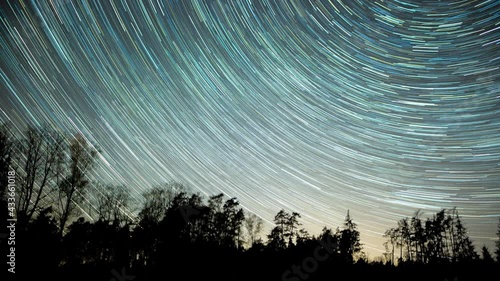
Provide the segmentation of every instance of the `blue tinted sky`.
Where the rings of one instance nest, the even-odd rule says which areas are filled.
[[[311,234],[318,234],[323,226],[335,228],[341,224],[348,208],[358,224],[366,251],[375,256],[383,250],[381,234],[399,219],[421,209],[426,217],[442,208],[457,207],[478,247],[485,243],[492,248],[500,211],[500,48],[500,1],[354,1],[97,1],[62,1],[8,1],[0,5],[1,75],[0,120],[13,122],[20,129],[26,124],[51,124],[69,133],[79,132],[102,149],[98,170],[100,180],[129,186],[134,197],[153,185],[173,180],[187,184],[195,191],[208,195],[219,193],[237,197],[246,209],[270,221],[281,208],[302,213],[302,221]]]

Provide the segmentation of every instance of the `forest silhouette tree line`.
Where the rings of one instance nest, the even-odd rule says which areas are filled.
[[[403,280],[473,280],[491,273],[498,277],[500,266],[500,240],[496,241],[495,253],[483,246],[479,255],[457,210],[443,210],[424,220],[418,210],[411,218],[403,218],[385,232],[387,252],[377,260],[369,261],[364,253],[357,226],[348,211],[343,224],[334,230],[325,226],[319,235],[311,235],[302,226],[299,213],[280,210],[274,218],[274,226],[268,234],[263,233],[263,220],[254,214],[246,214],[236,198],[225,198],[222,193],[207,198],[189,191],[184,185],[174,182],[151,188],[143,194],[142,204],[136,212],[130,212],[132,199],[126,187],[91,182],[89,177],[98,160],[98,150],[80,134],[68,137],[49,127],[28,127],[21,137],[15,137],[7,123],[0,126],[0,194],[2,209],[1,225],[6,223],[10,213],[16,214],[16,274],[21,275],[29,272],[55,280],[143,280],[176,279],[193,280],[214,278],[218,280],[332,280],[345,274],[354,280],[368,279]],[[16,171],[15,192],[9,189],[8,176],[9,171]],[[7,264],[6,254],[11,247],[0,237],[3,258]],[[15,197],[14,203],[7,200],[11,196]],[[500,223],[497,235],[500,239]],[[7,230],[3,225],[0,233]]]

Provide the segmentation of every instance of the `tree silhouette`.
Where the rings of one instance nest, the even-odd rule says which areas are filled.
[[[38,212],[36,217],[28,224],[26,230],[22,231],[16,233],[17,239],[18,258],[19,272],[26,272],[30,270],[34,270],[40,273],[48,273],[60,263],[62,256],[60,251],[61,247],[61,238],[58,231],[57,223],[52,214],[52,207],[48,207]]]
[[[414,215],[411,219],[411,239],[415,248],[414,249],[415,256],[415,260],[417,263],[424,262],[424,257],[425,247],[426,241],[425,230],[422,225],[422,222],[420,218],[420,210],[419,210],[414,213]]]
[[[311,239],[312,239],[311,235],[309,233],[305,228],[300,228],[296,234],[296,239],[297,245],[302,244],[304,244]]]
[[[468,235],[466,227],[464,226],[456,209],[448,211],[444,209],[428,218],[423,225],[418,210],[411,219],[405,218],[398,221],[398,227],[387,230],[384,236],[388,239],[387,244],[392,246],[391,262],[394,262],[394,248],[400,248],[399,260],[408,262],[427,263],[453,262],[458,261],[462,262],[475,260],[478,257],[474,249],[474,245]]]
[[[388,239],[388,242],[386,242],[386,245],[389,244],[391,245],[390,260],[391,264],[394,265],[395,258],[394,253],[395,255],[395,248],[397,245],[397,241],[398,237],[397,236],[398,234],[397,229],[393,228],[391,228],[384,233],[384,237]]]
[[[208,201],[208,223],[206,226],[208,237],[207,241],[211,243],[218,244],[222,243],[223,230],[223,226],[225,222],[225,219],[223,211],[223,199],[224,195],[221,193],[210,197]],[[190,204],[190,206],[199,206],[202,204],[198,203],[196,204]]]
[[[489,264],[493,263],[494,261],[494,260],[491,254],[488,249],[484,244],[482,248],[481,247],[482,257],[483,261]]]
[[[466,227],[463,224],[458,214],[458,212],[454,211],[454,228],[455,230],[453,235],[454,239],[453,244],[454,242],[454,255],[458,261],[470,261],[478,258],[478,257],[471,239],[469,238]]]
[[[360,234],[357,229],[357,225],[353,222],[351,218],[348,209],[344,222],[342,231],[340,232],[339,249],[340,254],[341,258],[350,263],[354,262],[353,261],[353,255],[359,253],[362,248],[360,241]]]
[[[138,216],[139,220],[143,221],[158,222],[162,220],[164,216],[167,209],[171,206],[172,202],[177,195],[182,192],[188,190],[185,186],[180,183],[175,182],[171,182],[164,185],[158,185],[143,193],[143,205],[140,212]]]
[[[341,231],[337,228],[337,231],[334,233],[331,228],[324,227],[321,233],[318,237],[318,241],[330,241],[333,248],[330,249],[330,252],[334,255],[335,255],[339,254],[340,248]]]
[[[47,207],[47,202],[42,206],[40,206],[47,195],[46,188],[53,189],[59,184],[63,170],[65,148],[66,148],[63,136],[59,133],[47,127],[40,128],[28,127],[25,139],[19,143],[20,154],[17,163],[18,166],[17,171],[19,186],[17,194],[18,199],[16,209],[19,228],[24,229],[35,213]]]
[[[76,213],[78,204],[82,202],[84,194],[88,185],[88,175],[94,164],[95,159],[97,155],[97,150],[89,144],[81,134],[77,134],[70,142],[69,150],[70,156],[68,163],[68,172],[66,176],[59,185],[59,190],[58,199],[60,215],[59,216],[59,230],[61,234],[63,233],[67,222],[71,216]]]
[[[130,197],[130,193],[128,189],[124,186],[106,185],[96,184],[96,188],[94,192],[95,193],[97,213],[99,221],[103,221],[108,223],[119,224],[126,224],[130,222],[129,214],[126,212],[129,208]]]
[[[298,222],[298,218],[301,218],[300,214],[296,212],[292,212],[292,214],[290,215],[286,224],[287,233],[286,236],[288,236],[288,245],[293,245],[293,244],[296,239],[298,235],[298,227],[302,224]]]
[[[398,233],[400,236],[401,246],[401,250],[406,249],[405,255],[405,259],[410,261],[412,257],[411,253],[412,249],[411,241],[412,241],[411,237],[411,233],[410,226],[408,220],[408,218],[404,218],[399,221],[398,222]]]
[[[294,239],[297,235],[297,229],[300,224],[297,219],[300,218],[300,214],[295,212],[291,214],[282,209],[276,215],[274,219],[275,226],[272,230],[268,237],[268,245],[271,249],[278,250],[283,249],[294,244]]]
[[[431,262],[440,262],[445,258],[444,247],[443,248],[444,243],[443,234],[445,230],[445,222],[446,216],[444,209],[433,215],[433,218],[426,221],[426,232],[428,244],[427,245],[427,253],[428,257]]]
[[[241,231],[245,217],[244,214],[243,209],[239,208],[239,203],[236,198],[231,198],[224,203],[223,210],[223,218],[224,222],[222,234],[222,243],[226,245],[232,247],[236,247],[238,248],[243,244]]]
[[[18,170],[20,188],[19,212],[24,215],[24,227],[16,230],[17,259],[19,271],[31,271],[51,276],[51,280],[90,280],[99,278],[109,280],[132,280],[137,275],[139,280],[157,280],[179,275],[188,280],[208,279],[225,280],[245,279],[250,280],[275,280],[281,276],[282,280],[327,280],[347,274],[354,280],[374,279],[399,280],[478,280],[491,273],[499,274],[489,249],[482,246],[482,260],[477,253],[457,209],[442,210],[423,220],[419,210],[410,218],[401,218],[395,222],[396,226],[385,231],[386,244],[385,263],[368,260],[362,249],[359,232],[348,211],[343,224],[334,230],[325,226],[317,238],[301,228],[300,213],[279,210],[274,219],[275,225],[267,236],[267,245],[258,236],[264,220],[254,214],[246,216],[237,198],[225,198],[222,193],[205,198],[199,194],[189,193],[184,185],[174,182],[156,186],[144,193],[144,200],[139,210],[131,210],[130,193],[125,186],[88,182],[98,152],[80,134],[69,141],[61,140],[61,135],[45,128],[39,129],[29,128],[16,148],[7,127],[0,127],[0,171],[7,172],[10,164]],[[1,224],[4,230],[9,217],[5,198],[0,198],[0,204],[3,208]],[[78,209],[89,208],[89,221],[81,217],[73,221]],[[0,232],[0,243],[3,250],[10,251],[6,234]],[[499,220],[495,254],[500,261],[500,224]],[[243,248],[243,228],[246,228],[247,248]],[[56,199],[50,191],[54,188],[60,192]],[[3,178],[2,189],[7,186]]]
[[[160,186],[156,186],[143,194],[144,199],[144,203],[138,215],[139,222],[136,227],[132,230],[131,239],[133,246],[134,263],[143,266],[156,266],[158,253],[172,245],[178,246],[179,241],[187,236],[186,229],[188,218],[185,214],[184,210],[190,210],[189,203],[190,199],[187,193],[182,190],[187,189],[180,184],[173,182]],[[162,243],[167,243],[167,245],[162,245]]]
[[[248,239],[247,243],[249,247],[253,246],[255,243],[259,241],[259,240],[258,236],[262,229],[263,224],[263,220],[255,214],[252,214],[245,218],[244,225],[246,229],[248,237]]]
[[[65,254],[66,262],[70,265],[74,266],[80,264],[84,264],[89,262],[88,258],[89,252],[90,254],[92,225],[82,217],[80,217],[74,221],[68,226],[68,230],[63,240],[66,252]]]

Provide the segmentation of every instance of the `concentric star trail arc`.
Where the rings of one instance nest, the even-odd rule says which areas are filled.
[[[100,181],[128,184],[136,198],[151,186],[173,180],[185,183],[205,195],[220,193],[236,197],[246,209],[270,222],[280,208],[300,212],[310,233],[317,233],[324,226],[339,226],[348,208],[359,226],[363,244],[377,256],[383,250],[381,233],[401,216],[409,216],[418,209],[430,214],[442,208],[457,208],[465,220],[476,243],[492,246],[500,208],[500,71],[500,1],[473,0],[451,1],[376,0],[372,1],[118,1],[8,1],[0,4],[1,121],[11,121],[20,132],[25,124],[50,124],[70,133],[80,132],[100,148],[101,156],[97,173]]]

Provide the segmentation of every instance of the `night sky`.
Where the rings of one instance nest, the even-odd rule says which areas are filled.
[[[274,216],[282,208],[301,213],[304,226],[316,236],[324,225],[334,229],[341,225],[348,208],[359,228],[366,251],[373,257],[382,253],[383,231],[396,225],[396,221],[421,209],[426,217],[444,208],[457,208],[478,248],[485,244],[492,249],[500,211],[500,1],[475,0],[448,1],[426,0],[236,1],[54,1],[2,1],[0,13],[0,121],[11,121],[19,132],[28,124],[50,124],[70,134],[80,132],[102,150],[96,172],[100,182],[126,184],[135,198],[152,186],[174,180],[206,196],[222,193],[229,197],[237,197],[246,211],[255,213],[267,221],[264,239]]]

